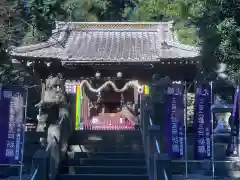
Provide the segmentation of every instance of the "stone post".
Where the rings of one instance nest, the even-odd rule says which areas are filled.
[[[156,180],[172,180],[171,163],[171,161],[168,155],[169,154],[164,153],[158,154],[160,153],[156,153],[154,156],[154,175],[153,179]]]
[[[143,125],[142,129],[144,136],[143,135],[144,139],[144,143],[147,144],[147,138],[148,132],[148,128],[150,124],[150,119],[152,114],[151,99],[150,101],[149,96],[145,96],[144,98],[144,102],[142,114],[142,127]]]
[[[163,129],[164,129],[164,112],[166,101],[166,95],[168,87],[172,84],[172,83],[169,77],[167,77],[161,78],[160,75],[156,74],[152,77],[151,91],[151,95],[152,107],[153,114],[152,118],[153,124],[158,125],[160,125],[161,130]],[[164,152],[165,152],[165,148],[163,142],[163,138],[167,138],[165,137],[163,137],[163,132],[161,131],[160,132],[159,137],[160,135],[160,141],[161,151]]]
[[[36,175],[34,180],[48,180],[49,178],[49,152],[46,151],[42,149],[41,149],[39,150],[35,153],[35,154],[33,158],[33,166],[34,172],[31,172],[34,174],[36,170]]]

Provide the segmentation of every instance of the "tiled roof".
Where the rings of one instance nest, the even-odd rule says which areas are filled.
[[[85,22],[75,23],[57,22],[56,28],[53,32],[52,36],[48,41],[34,45],[20,47],[14,48],[11,52],[12,56],[18,59],[24,59],[24,57],[34,57],[40,59],[50,59],[52,58],[61,60],[63,62],[111,62],[147,62],[160,61],[166,59],[193,58],[200,56],[199,49],[191,46],[181,44],[177,40],[175,34],[172,30],[172,22],[150,23],[142,23],[138,22],[132,23],[103,23]]]

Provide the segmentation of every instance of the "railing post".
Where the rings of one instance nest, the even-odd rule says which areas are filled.
[[[37,168],[37,173],[34,180],[49,180],[49,152],[48,152],[44,150],[41,149],[37,151],[36,152],[33,158],[33,169],[36,170]]]
[[[145,104],[145,99],[144,95],[141,95],[140,104],[140,126],[141,130],[143,130],[143,126],[144,118],[143,120],[144,116],[144,112]]]
[[[150,123],[149,124],[150,112],[150,107],[146,106],[145,107],[145,108],[143,112],[143,133],[145,136],[146,137],[148,133],[148,127]],[[146,144],[146,140],[145,138],[145,142]]]
[[[149,107],[149,105],[147,105],[148,100],[149,98],[145,95],[141,95],[141,104],[140,108],[141,106],[140,110],[141,108],[140,115],[141,123],[140,121],[141,127],[141,128],[143,131],[145,126],[146,128],[148,127],[144,125],[148,124],[149,118],[148,120],[150,113],[150,111],[148,111]]]
[[[168,155],[167,153],[156,153],[154,156],[154,180],[172,180],[171,164],[171,160]]]
[[[148,166],[148,170],[150,178],[150,180],[154,179],[153,178],[154,168],[154,153],[156,152],[154,152],[156,141],[156,137],[158,137],[160,130],[160,126],[156,125],[150,125],[148,126],[147,143],[147,154]]]

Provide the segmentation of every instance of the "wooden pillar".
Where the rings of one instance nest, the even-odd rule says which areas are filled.
[[[45,89],[46,86],[43,80],[41,82],[41,90],[42,88],[41,93],[41,100],[43,100],[44,99]]]
[[[89,115],[89,98],[86,93],[86,91],[83,87],[82,89],[83,99],[81,103],[82,103],[81,106],[81,116],[83,121],[86,121]]]
[[[138,87],[134,86],[134,103],[136,107],[138,103]]]
[[[83,86],[81,89],[82,98],[81,101],[80,110],[81,118],[80,116],[80,121],[83,122],[85,121],[84,112],[84,110],[85,106],[84,108],[85,102],[84,103],[85,99],[85,90]]]

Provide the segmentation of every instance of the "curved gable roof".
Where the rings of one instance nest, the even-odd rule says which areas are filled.
[[[175,34],[172,29],[172,22],[159,22],[161,23],[147,22],[143,23],[139,22],[70,22],[57,22],[52,34],[48,41],[33,45],[18,47],[14,48],[11,52],[12,56],[17,59],[24,59],[24,57],[30,57],[40,59],[58,59],[65,63],[106,62],[154,62],[166,59],[171,59],[194,58],[200,56],[200,52],[198,48],[182,44],[178,41]]]

